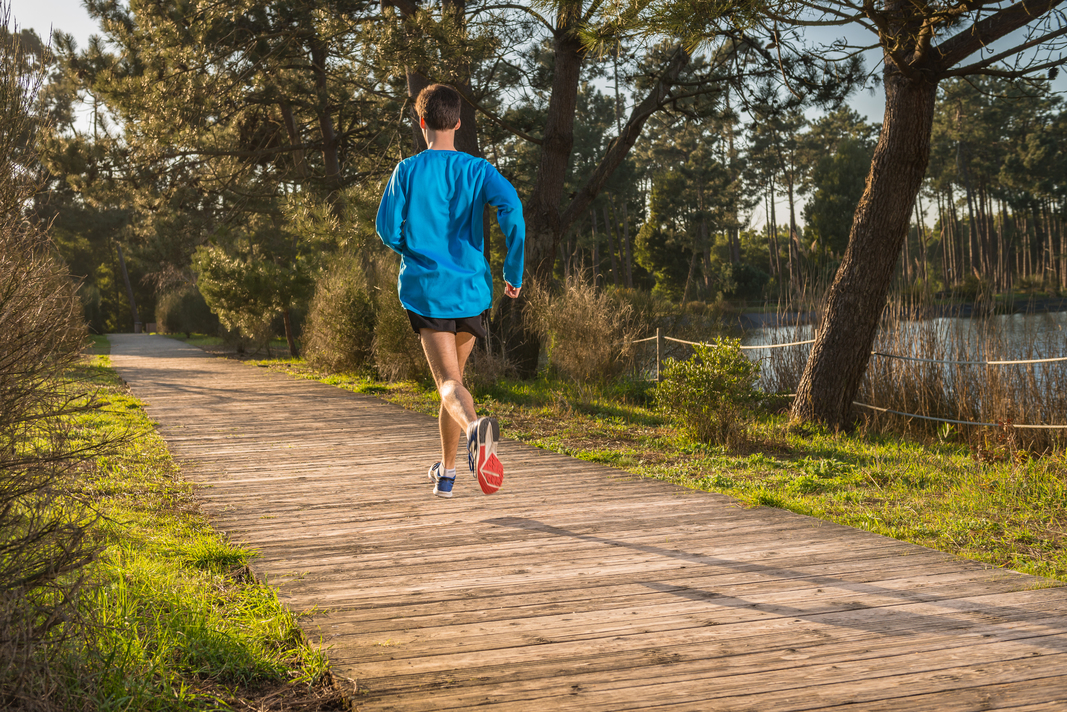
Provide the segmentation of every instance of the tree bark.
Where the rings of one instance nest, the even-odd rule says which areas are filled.
[[[791,410],[793,420],[817,421],[836,426],[846,425],[868,361],[894,269],[909,227],[911,210],[927,169],[937,83],[920,71],[908,72],[908,77],[887,57],[884,79],[886,102],[883,124],[864,191],[855,216],[843,262],[828,293],[826,311]]]
[[[681,305],[684,310],[688,297],[690,286],[693,280],[693,275],[697,259],[698,252],[694,250],[692,254],[686,281],[681,300]]]
[[[295,147],[302,144],[291,107],[286,101],[280,101],[279,106],[291,145]],[[299,148],[294,148],[293,155],[294,166],[298,176],[302,181],[306,181],[310,175],[305,156],[304,150]]]
[[[339,141],[334,128],[333,119],[330,113],[326,68],[326,50],[324,44],[317,37],[310,42],[310,49],[317,96],[316,114],[318,118],[322,143],[322,151],[325,168],[325,182],[330,191],[335,192],[341,187],[341,173],[339,155]],[[334,207],[338,207],[335,196]]]
[[[776,218],[775,197],[772,183],[769,195],[769,212],[770,244],[773,270],[779,281],[778,287],[780,294],[783,286],[782,281],[782,271],[780,255],[780,247],[778,241],[778,229]]]
[[[963,179],[967,206],[970,269],[977,279],[981,279],[982,268],[981,245],[976,218],[974,204],[974,191],[970,180],[968,166],[968,159],[960,144],[957,148],[957,155],[960,173]]]
[[[594,288],[599,287],[599,263],[600,259],[599,250],[599,240],[597,230],[597,219],[595,209],[590,210],[592,243],[591,257],[592,263],[592,279]]]
[[[290,356],[290,358],[297,358],[299,355],[293,332],[290,309],[287,307],[282,310],[284,329]]]
[[[526,231],[525,270],[538,282],[548,282],[551,277],[558,243],[565,229],[560,213],[566,176],[574,141],[573,129],[577,105],[577,96],[583,56],[582,40],[578,33],[581,19],[581,1],[566,0],[558,5],[553,41],[554,68],[552,85],[546,114],[538,168],[534,188],[525,206]],[[529,379],[536,374],[540,352],[540,339],[531,329],[522,328],[509,333],[509,353],[520,376]],[[519,299],[505,301],[505,309],[521,311],[525,305],[525,293],[521,293]],[[512,324],[521,325],[521,320],[512,320]]]

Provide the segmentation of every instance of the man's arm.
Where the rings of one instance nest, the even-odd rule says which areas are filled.
[[[507,285],[504,292],[511,297],[517,297],[522,285],[524,261],[525,225],[521,202],[514,187],[494,168],[489,164],[489,174],[487,178],[485,192],[486,202],[497,209],[497,219],[506,240],[507,253],[504,261],[503,274]],[[514,290],[513,294],[507,290],[509,286]]]
[[[404,207],[406,203],[406,198],[403,192],[400,180],[400,164],[394,170],[383,194],[376,218],[376,231],[383,243],[391,249],[398,253],[403,254],[403,236],[402,231]]]

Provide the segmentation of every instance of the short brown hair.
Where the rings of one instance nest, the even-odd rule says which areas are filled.
[[[427,127],[434,130],[452,130],[460,119],[460,114],[462,98],[457,90],[451,86],[443,84],[432,84],[421,91],[416,99],[415,108],[417,115],[425,120]]]

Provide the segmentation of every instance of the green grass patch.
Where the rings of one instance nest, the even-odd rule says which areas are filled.
[[[507,436],[550,450],[691,488],[728,494],[750,506],[772,506],[885,535],[994,565],[1067,581],[1067,465],[1063,453],[1037,458],[990,458],[959,443],[921,442],[887,434],[861,431],[842,433],[814,427],[791,429],[784,414],[762,413],[751,428],[744,443],[732,449],[699,443],[679,432],[651,404],[650,383],[624,382],[606,386],[580,385],[542,377],[532,381],[506,381],[473,388],[479,412],[496,414]],[[416,411],[437,414],[438,397],[430,383],[381,384],[370,375],[331,375],[318,373],[299,360],[255,362],[260,366],[378,396]]]
[[[76,434],[87,442],[109,437],[117,441],[108,454],[86,464],[82,494],[98,515],[91,527],[100,545],[100,555],[87,572],[92,582],[84,606],[91,636],[69,640],[63,652],[73,671],[71,697],[100,710],[158,710],[259,709],[256,699],[323,699],[322,709],[329,709],[328,664],[324,653],[304,640],[295,616],[280,603],[273,588],[254,581],[247,566],[255,553],[224,541],[199,512],[191,484],[184,482],[162,439],[157,435],[140,401],[130,395],[104,356],[92,356],[77,375],[94,383],[100,407],[77,416]]]
[[[110,343],[106,336],[94,334],[89,337],[90,341],[85,350],[85,354],[90,355],[110,355],[111,349]]]

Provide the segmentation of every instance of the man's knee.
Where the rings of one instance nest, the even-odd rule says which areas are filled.
[[[439,392],[442,400],[453,397],[464,389],[463,385],[460,381],[453,379],[444,379],[440,385]]]

